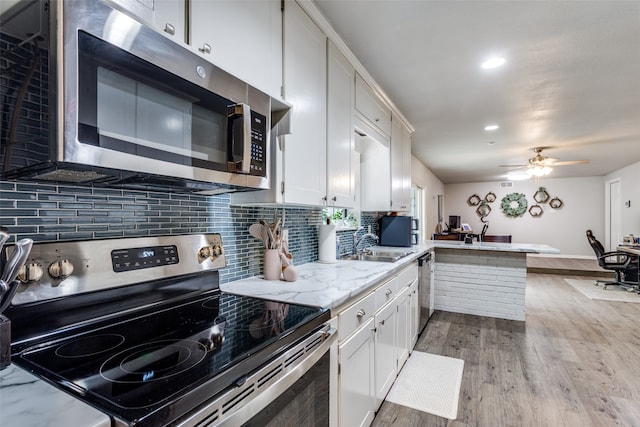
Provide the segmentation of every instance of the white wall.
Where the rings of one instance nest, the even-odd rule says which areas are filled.
[[[460,215],[462,223],[468,223],[475,232],[480,232],[483,225],[475,211],[477,207],[467,205],[467,199],[475,193],[483,199],[487,193],[492,192],[497,196],[496,201],[490,204],[492,211],[485,219],[489,221],[488,234],[511,234],[513,243],[523,243],[546,244],[558,249],[566,256],[595,256],[586,239],[585,232],[590,228],[598,239],[604,240],[604,177],[589,177],[587,178],[543,178],[536,184],[534,180],[514,181],[512,188],[501,188],[500,182],[488,182],[445,185],[445,219],[450,215]],[[505,215],[500,208],[501,198],[512,192],[525,193],[529,206],[535,204],[533,196],[540,186],[545,187],[550,196],[560,198],[564,204],[560,209],[552,209],[546,204],[541,204],[544,213],[538,217],[532,217],[528,211],[520,217],[513,218]],[[638,225],[639,218],[637,214],[634,223]],[[632,197],[624,195],[623,199],[628,200]],[[640,176],[640,165],[638,165],[638,172]],[[640,235],[640,227],[636,228]]]
[[[437,223],[437,194],[445,194],[445,185],[435,175],[420,162],[416,157],[412,156],[411,169],[412,184],[416,185],[424,190],[424,198],[426,219],[425,224],[426,236],[428,239],[435,230]]]
[[[604,177],[603,183],[618,178],[621,180],[621,199],[624,204],[620,207],[621,213],[621,229],[622,235],[633,234],[640,237],[640,162],[638,162],[614,172]],[[629,200],[631,203],[629,208],[625,207],[624,203]]]

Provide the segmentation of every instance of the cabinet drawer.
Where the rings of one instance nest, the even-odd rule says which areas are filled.
[[[418,278],[418,266],[414,264],[399,273],[397,277],[398,281],[398,285],[400,288],[411,285],[412,282]]]
[[[358,112],[386,135],[391,135],[391,111],[358,74],[356,74],[355,107]]]
[[[346,309],[339,314],[339,327],[338,331],[339,335],[339,340],[342,341],[354,332],[358,328],[374,315],[375,311],[375,293],[371,293],[364,297],[351,306]]]
[[[398,291],[398,283],[397,277],[394,277],[377,288],[375,292],[376,311],[378,310],[388,302],[392,300],[396,295]]]

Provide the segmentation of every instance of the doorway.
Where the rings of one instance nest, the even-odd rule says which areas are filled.
[[[606,182],[605,193],[605,200],[606,204],[605,209],[605,241],[607,246],[605,249],[609,251],[615,250],[620,242],[622,241],[621,224],[621,213],[620,209],[621,203],[621,178],[617,178]]]
[[[411,189],[411,208],[410,215],[414,218],[418,220],[418,241],[420,242],[425,239],[425,225],[426,220],[424,200],[424,189],[414,184]]]

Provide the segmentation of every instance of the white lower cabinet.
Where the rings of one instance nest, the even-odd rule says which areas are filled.
[[[397,312],[396,306],[393,302],[388,304],[378,311],[375,316],[374,367],[375,365],[375,404],[376,410],[384,399],[391,387],[396,377],[397,373],[396,342],[396,334]]]
[[[359,330],[338,346],[339,360],[339,418],[340,426],[369,426],[375,416],[374,387],[374,342],[373,329],[374,319],[370,318]]]
[[[413,344],[412,338],[418,326],[418,319],[414,312],[415,308],[412,304],[417,298],[417,267],[413,265],[402,270],[388,280],[372,288],[370,292],[339,313],[338,334],[339,338],[338,355],[339,370],[336,382],[338,386],[338,419],[340,427],[369,426],[390,389],[401,367],[407,359]]]
[[[419,333],[420,302],[419,298],[418,289],[418,281],[416,280],[409,286],[410,300],[410,312],[411,320],[409,324],[410,328],[410,353],[416,345]]]
[[[397,344],[397,362],[398,370],[402,367],[408,358],[410,349],[410,296],[408,288],[405,284],[398,296],[396,300],[397,314],[397,328],[396,332]]]

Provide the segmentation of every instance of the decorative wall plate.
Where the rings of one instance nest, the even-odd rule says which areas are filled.
[[[529,212],[531,216],[536,217],[541,216],[543,213],[544,212],[541,206],[537,204],[536,205],[532,205],[529,209]]]
[[[480,197],[476,194],[474,194],[468,198],[467,203],[471,206],[477,206],[481,201]]]
[[[491,211],[491,207],[487,204],[487,202],[483,200],[479,206],[477,207],[476,212],[480,217],[482,222],[484,222],[484,218],[489,215]]]
[[[501,208],[505,215],[515,217],[520,216],[526,212],[528,205],[526,197],[523,193],[510,193],[505,196],[501,201]]]
[[[543,187],[539,187],[538,192],[537,190],[535,194],[534,192],[533,199],[538,203],[545,203],[549,200],[550,196],[546,191],[547,190]]]
[[[484,200],[489,203],[491,203],[495,201],[497,197],[496,196],[493,192],[490,192],[486,194]]]
[[[563,206],[563,202],[559,198],[555,197],[549,201],[549,206],[554,209],[557,209],[562,207]]]

